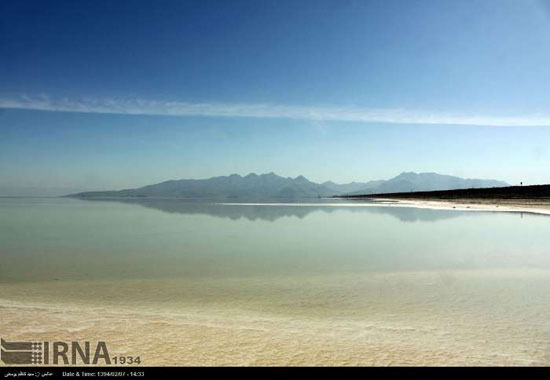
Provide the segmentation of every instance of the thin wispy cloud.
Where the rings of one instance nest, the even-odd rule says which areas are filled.
[[[174,101],[162,101],[135,99],[82,98],[84,99],[54,98],[42,95],[36,96],[0,97],[0,108],[9,109],[16,109],[111,114],[178,116],[231,117],[266,118],[279,118],[305,120],[340,121],[375,123],[415,124],[459,125],[500,126],[550,126],[550,115],[493,116],[489,115],[467,115],[400,109],[377,109],[358,107],[313,107],[267,104],[233,104],[211,103],[193,103]]]

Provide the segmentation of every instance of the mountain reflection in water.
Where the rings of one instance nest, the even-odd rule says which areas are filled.
[[[296,217],[302,219],[314,212],[324,212],[329,213],[343,209],[353,212],[365,212],[389,215],[398,219],[403,222],[431,222],[458,217],[462,214],[456,211],[446,210],[439,210],[404,207],[388,204],[373,206],[374,202],[365,203],[369,206],[363,207],[358,203],[341,202],[341,207],[333,201],[327,202],[286,204],[266,203],[262,204],[232,203],[219,203],[199,201],[191,201],[176,199],[92,199],[84,199],[91,202],[116,202],[128,204],[134,204],[169,213],[197,215],[206,215],[237,220],[243,218],[251,221],[262,220],[272,222],[284,217]]]

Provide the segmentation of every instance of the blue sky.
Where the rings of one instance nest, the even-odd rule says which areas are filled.
[[[90,189],[134,187],[173,178],[198,178],[235,173],[274,171],[285,176],[304,175],[312,180],[344,182],[388,178],[404,171],[432,171],[463,176],[503,179],[512,183],[550,183],[550,42],[550,3],[543,1],[490,0],[478,1],[203,1],[2,1],[0,11],[0,187],[52,187]]]

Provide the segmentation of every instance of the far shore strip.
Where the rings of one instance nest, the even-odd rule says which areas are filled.
[[[291,206],[298,207],[302,206],[317,207],[404,207],[443,210],[466,211],[503,212],[530,213],[544,215],[550,215],[550,202],[533,199],[523,199],[519,200],[509,199],[464,199],[456,200],[424,199],[420,200],[416,199],[392,198],[364,198],[355,200],[349,203],[247,203],[223,202],[218,204],[224,205],[259,206]],[[361,203],[361,201],[366,201],[371,203]]]

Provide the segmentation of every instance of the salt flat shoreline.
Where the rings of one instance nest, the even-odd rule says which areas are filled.
[[[545,215],[550,215],[550,202],[545,200],[529,199],[523,199],[519,200],[511,199],[459,199],[455,200],[449,199],[426,199],[388,198],[365,198],[365,200],[373,201],[381,205],[393,205],[403,207],[423,208],[443,210],[470,211],[501,212],[508,212],[527,213]]]

